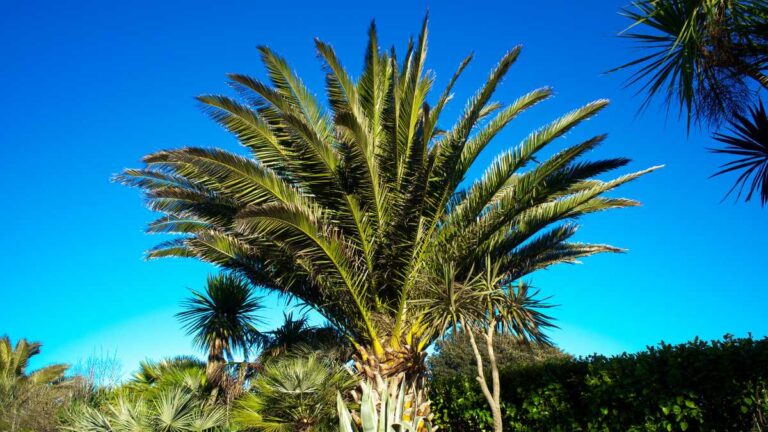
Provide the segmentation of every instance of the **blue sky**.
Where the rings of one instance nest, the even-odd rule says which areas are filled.
[[[133,370],[140,359],[194,352],[173,316],[189,288],[202,288],[209,266],[186,260],[142,261],[142,252],[160,239],[142,234],[143,225],[153,219],[137,192],[109,182],[122,168],[139,166],[140,157],[155,150],[185,146],[216,146],[239,151],[235,141],[202,115],[192,97],[204,93],[228,93],[223,74],[234,71],[262,76],[255,45],[265,44],[282,53],[316,93],[323,94],[323,75],[311,41],[317,36],[333,45],[349,70],[360,71],[368,22],[375,17],[382,45],[403,48],[408,36],[415,33],[428,6],[431,18],[428,66],[437,72],[439,90],[465,55],[474,51],[475,59],[456,88],[456,100],[444,119],[452,119],[500,56],[515,44],[524,44],[523,53],[495,97],[505,103],[532,89],[549,84],[557,96],[522,116],[491,146],[471,175],[477,176],[494,154],[519,142],[527,132],[584,103],[603,97],[613,100],[608,110],[564,138],[556,147],[606,131],[608,142],[590,157],[629,156],[632,170],[665,163],[665,168],[621,189],[619,195],[640,199],[644,206],[584,218],[579,240],[609,243],[629,249],[627,254],[590,257],[581,265],[556,267],[533,275],[531,281],[559,305],[553,312],[562,328],[553,335],[562,348],[575,354],[632,352],[659,341],[680,342],[696,337],[716,338],[726,334],[766,336],[768,327],[764,312],[768,294],[765,272],[766,212],[757,205],[720,202],[732,179],[707,179],[722,160],[704,149],[712,144],[707,133],[686,135],[684,125],[657,105],[637,117],[640,98],[621,86],[626,75],[603,73],[637,55],[630,43],[614,36],[628,24],[616,13],[627,1],[536,2],[488,2],[483,6],[447,2],[389,1],[371,5],[366,2],[163,2],[8,2],[0,15],[0,147],[0,174],[4,187],[0,224],[5,227],[0,265],[0,333],[41,341],[45,346],[37,364],[59,361],[75,363],[95,352],[109,352],[119,356],[126,371]],[[285,306],[275,302],[266,321],[277,323]]]

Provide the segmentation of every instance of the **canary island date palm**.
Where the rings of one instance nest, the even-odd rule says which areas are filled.
[[[255,325],[259,322],[258,312],[263,306],[260,298],[254,295],[253,289],[246,278],[232,274],[224,273],[209,277],[204,293],[192,291],[192,297],[183,303],[184,310],[177,314],[189,334],[193,335],[195,344],[200,348],[208,351],[206,372],[209,383],[216,384],[225,376],[224,367],[228,360],[233,361],[235,354],[239,353],[246,357],[254,344],[259,342],[262,336]]]
[[[717,127],[727,122],[734,130],[744,124],[746,115],[751,113],[753,126],[768,122],[768,118],[758,104],[758,95],[768,90],[768,77],[764,74],[768,64],[768,2],[763,0],[639,0],[622,12],[633,24],[622,35],[638,42],[644,52],[642,56],[616,69],[635,69],[628,84],[637,84],[647,96],[644,107],[655,97],[661,97],[668,107],[678,106],[686,114],[689,128],[692,121]],[[754,141],[737,132],[732,135],[716,134],[715,139],[728,145],[713,151],[734,157],[734,161],[726,163],[716,175],[734,172],[740,175],[731,191],[743,192],[746,202],[757,194],[764,206],[768,200],[768,151],[765,146],[755,146]]]
[[[379,392],[398,388],[397,380],[416,384],[424,375],[426,350],[440,335],[442,327],[429,322],[422,301],[442,282],[441,267],[449,262],[459,280],[483,265],[486,255],[503,269],[506,278],[513,281],[536,270],[597,253],[620,251],[613,246],[572,242],[576,227],[572,221],[583,215],[608,209],[638,205],[634,200],[604,196],[606,192],[635,179],[654,168],[602,181],[595,177],[627,165],[625,157],[584,162],[581,157],[605,141],[604,134],[578,142],[570,137],[567,147],[546,158],[537,158],[540,151],[609,104],[600,99],[570,112],[535,131],[497,156],[482,176],[466,185],[467,173],[480,154],[505,127],[522,112],[551,96],[550,88],[536,89],[506,105],[493,101],[494,93],[520,52],[520,46],[506,52],[451,126],[445,126],[441,114],[452,97],[452,87],[472,58],[465,57],[443,91],[429,98],[436,76],[426,68],[427,22],[402,56],[380,49],[375,26],[371,25],[362,73],[356,80],[345,70],[330,44],[316,40],[317,51],[326,71],[327,105],[318,100],[283,59],[268,47],[259,47],[269,82],[238,74],[230,74],[230,83],[242,97],[199,96],[212,117],[235,135],[248,152],[244,156],[215,148],[185,148],[161,151],[144,157],[145,168],[124,170],[117,180],[144,190],[150,207],[164,216],[149,225],[149,233],[175,233],[180,236],[149,251],[148,258],[193,257],[245,276],[255,285],[290,296],[321,314],[354,344],[357,371]]]

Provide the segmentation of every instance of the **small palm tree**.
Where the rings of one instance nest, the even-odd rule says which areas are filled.
[[[715,175],[738,172],[739,176],[731,191],[748,189],[744,196],[748,202],[757,192],[764,206],[768,200],[768,145],[752,132],[745,136],[743,128],[755,130],[768,121],[761,104],[757,107],[758,93],[768,90],[768,77],[764,74],[768,64],[768,4],[763,0],[641,0],[632,3],[632,7],[624,10],[624,15],[634,23],[623,35],[638,42],[645,52],[643,56],[616,69],[634,68],[629,84],[640,84],[640,90],[647,93],[645,106],[655,97],[661,97],[668,107],[677,105],[686,113],[689,128],[692,120],[699,124],[704,123],[717,127],[726,122],[730,123],[736,135],[716,134],[715,139],[728,145],[714,152],[737,157]],[[752,118],[751,125],[745,116],[750,110]]]
[[[533,342],[543,345],[550,345],[550,340],[544,331],[554,326],[552,318],[543,312],[552,306],[538,298],[539,292],[520,279],[515,284],[502,269],[499,263],[494,263],[488,255],[482,267],[462,280],[455,273],[455,268],[449,265],[443,267],[443,286],[436,285],[435,291],[423,303],[428,321],[439,327],[442,334],[457,335],[460,331],[467,335],[475,358],[476,379],[491,408],[495,432],[503,432],[503,419],[501,409],[501,383],[494,342],[494,336],[498,334],[515,337],[521,343]],[[481,334],[485,343],[480,347],[476,338]]]
[[[197,346],[208,351],[207,374],[210,382],[216,382],[222,375],[227,360],[232,361],[235,354],[239,353],[246,357],[254,344],[258,343],[262,336],[255,326],[260,321],[257,312],[262,309],[261,298],[254,296],[252,287],[245,278],[231,274],[221,274],[208,277],[207,285],[203,293],[192,291],[192,297],[184,302],[184,310],[177,314],[189,334],[194,336],[194,341]]]
[[[332,327],[328,326],[311,326],[306,315],[295,318],[292,312],[284,315],[284,322],[280,327],[265,333],[265,338],[260,356],[262,362],[288,354],[310,351],[325,353],[342,361],[347,360],[348,345],[342,334]]]
[[[329,359],[312,353],[305,356],[293,356],[283,357],[267,364],[262,371],[253,381],[251,391],[239,400],[237,408],[233,411],[233,418],[238,425],[245,430],[268,431],[291,431],[302,432],[315,431],[319,432],[335,430],[336,416],[336,393],[347,394],[357,383],[350,371]]]
[[[536,89],[505,106],[492,100],[497,87],[520,53],[519,46],[506,53],[468,103],[453,126],[444,126],[441,114],[452,97],[452,87],[472,58],[466,58],[432,105],[427,102],[435,75],[426,69],[427,20],[417,40],[410,42],[404,56],[380,49],[375,26],[371,26],[362,75],[356,80],[345,70],[331,46],[318,40],[315,45],[326,69],[328,106],[321,104],[282,58],[267,47],[259,48],[271,84],[243,75],[230,75],[232,85],[243,97],[243,102],[224,96],[199,97],[214,118],[237,137],[249,152],[248,157],[218,149],[190,148],[162,151],[145,157],[146,168],[126,170],[117,180],[145,190],[151,208],[164,214],[148,230],[183,235],[148,252],[151,258],[175,256],[193,257],[243,275],[255,285],[289,296],[320,313],[354,345],[357,371],[377,393],[388,391],[404,379],[411,390],[424,380],[426,350],[442,333],[442,327],[429,320],[425,300],[444,287],[442,266],[450,265],[456,280],[464,280],[474,270],[482,268],[488,255],[511,282],[539,269],[602,252],[620,251],[612,246],[570,241],[577,228],[572,221],[588,213],[638,205],[634,200],[604,196],[608,192],[656,168],[604,181],[595,177],[625,166],[630,160],[621,158],[585,162],[580,158],[605,141],[604,134],[575,142],[546,159],[536,159],[543,149],[603,109],[608,103],[601,99],[576,109],[532,133],[500,154],[482,176],[464,188],[467,171],[496,136],[522,112],[544,100],[553,93],[547,88]]]

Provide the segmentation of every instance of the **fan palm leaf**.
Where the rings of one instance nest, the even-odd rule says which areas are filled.
[[[63,429],[75,432],[214,432],[230,430],[224,409],[218,406],[209,406],[204,402],[196,399],[183,388],[168,387],[155,394],[134,394],[128,393],[118,394],[115,400],[111,401],[101,410],[87,405],[71,413],[70,424]]]
[[[345,368],[313,353],[306,356],[286,356],[269,363],[253,381],[251,391],[241,398],[233,413],[234,421],[245,430],[251,430],[275,432],[284,431],[334,431],[333,425],[335,417],[335,402],[337,392],[346,393],[352,389],[356,383],[353,375]]]

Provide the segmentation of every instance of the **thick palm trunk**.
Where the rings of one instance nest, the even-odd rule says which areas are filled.
[[[225,382],[226,378],[225,369],[227,363],[224,357],[224,350],[223,345],[219,340],[210,345],[209,350],[206,367],[206,376],[209,386],[211,386],[211,402],[218,400],[222,396],[227,397],[224,393],[226,387]]]
[[[216,384],[219,380],[226,364],[226,361],[223,355],[223,350],[219,349],[215,346],[211,346],[207,359],[206,370],[206,376],[210,383]]]

